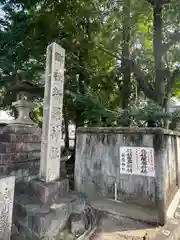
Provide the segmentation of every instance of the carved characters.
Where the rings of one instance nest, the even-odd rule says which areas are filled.
[[[0,199],[0,239],[10,239],[10,237],[12,218],[13,201],[14,195],[14,186],[15,178],[13,177],[10,177],[6,178],[2,178],[0,182],[1,186]]]
[[[60,86],[60,84],[54,84],[52,90],[52,103],[54,106],[58,106],[57,107],[62,105],[63,91],[63,90]]]
[[[53,77],[54,75],[54,80],[57,82],[62,82],[64,80],[64,76],[61,72],[55,71]]]
[[[128,173],[132,173],[132,149],[127,149],[126,156],[127,154],[127,171]]]
[[[143,175],[152,176],[154,177],[155,175],[154,164],[154,150],[153,148],[145,147],[144,148],[140,147],[128,146],[130,147],[120,147],[120,173],[129,174]]]
[[[59,144],[60,140],[61,140],[60,135],[61,137],[61,125],[57,124],[55,125],[51,125],[50,138],[51,136],[50,141],[52,142],[52,146]]]
[[[120,167],[121,169],[120,170],[121,172],[125,172],[126,171],[126,167],[125,154],[123,153],[121,154]]]
[[[52,121],[56,123],[57,125],[57,123],[61,124],[62,120],[62,111],[60,107],[53,107],[52,110]]]
[[[145,149],[143,149],[142,148],[140,157],[141,159],[141,173],[147,173],[147,153]]]

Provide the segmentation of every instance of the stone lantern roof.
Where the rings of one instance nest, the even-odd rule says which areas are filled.
[[[17,109],[18,113],[18,117],[13,122],[12,120],[12,124],[18,124],[22,126],[33,125],[35,124],[31,118],[30,117],[30,113],[36,106],[36,105],[33,101],[33,97],[37,96],[43,88],[41,86],[41,88],[36,85],[31,83],[24,79],[22,74],[18,74],[15,80],[16,80],[14,84],[9,87],[9,92],[12,92],[16,94],[16,101],[12,103],[12,107],[13,106]]]
[[[44,91],[42,86],[38,86],[37,84],[34,84],[26,80],[22,77],[22,75],[18,74],[20,75],[17,75],[15,83],[10,86],[8,90],[10,91],[8,92],[13,92],[17,94],[18,95],[22,95],[20,94],[23,93],[29,98],[30,96],[34,96],[41,95]],[[18,99],[22,97],[19,96],[18,98]]]

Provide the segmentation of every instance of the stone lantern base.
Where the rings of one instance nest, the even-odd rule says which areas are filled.
[[[36,106],[37,105],[32,102],[25,100],[21,99],[17,101],[12,104],[12,106],[13,106],[17,109],[18,113],[18,118],[12,121],[12,124],[16,124],[31,125],[35,125],[36,123],[30,119],[30,115],[29,117],[31,111],[36,107]]]
[[[24,181],[28,181],[32,179],[37,177],[39,170],[40,159],[41,143],[41,130],[36,123],[35,123],[30,119],[29,114],[35,106],[35,104],[26,100],[19,100],[12,105],[17,108],[18,114],[18,118],[14,120],[9,124],[2,129],[1,138],[1,143],[2,149],[0,149],[1,160],[0,167],[0,172],[4,173],[8,175],[15,175],[18,182],[22,180]]]

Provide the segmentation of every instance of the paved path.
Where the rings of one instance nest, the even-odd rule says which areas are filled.
[[[155,227],[154,228],[154,224],[157,220],[157,215],[155,210],[138,206],[131,204],[127,204],[123,202],[118,202],[108,199],[91,199],[91,206],[105,214],[95,234],[91,239],[94,240],[134,240],[138,240],[142,239],[143,240],[147,233],[149,237],[154,238],[159,228]],[[153,222],[153,224],[147,224],[147,220],[149,222]]]
[[[147,233],[150,238],[155,237],[158,228],[152,227],[151,229],[150,226],[141,222],[130,219],[125,218],[123,219],[115,219],[112,217],[107,217],[102,220],[99,228],[96,232],[92,237],[91,240],[134,240],[138,240],[142,239],[143,240]]]

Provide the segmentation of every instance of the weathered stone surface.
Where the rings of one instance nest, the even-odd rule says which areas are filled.
[[[118,200],[150,207],[156,207],[159,214],[159,223],[164,224],[166,220],[165,212],[177,191],[180,184],[180,180],[179,176],[180,170],[179,158],[180,160],[179,142],[180,137],[179,133],[157,128],[104,128],[79,128],[77,132],[75,171],[75,187],[77,191],[86,193],[89,196],[95,196],[100,195],[108,198],[115,199],[115,195]],[[147,147],[154,148],[155,176],[131,174],[125,174],[120,171],[120,148],[125,146],[130,148],[133,146],[146,148]]]
[[[140,202],[145,205],[153,205],[155,201],[155,191],[156,181],[154,177],[120,174],[120,159],[119,152],[120,146],[135,146],[142,146],[153,147],[153,141],[152,135],[148,135],[136,134],[138,135],[130,134],[125,135],[121,134],[104,133],[92,134],[84,134],[80,133],[82,134],[77,135],[76,153],[75,170],[75,184],[78,191],[87,193],[89,195],[95,195],[99,194],[109,198],[114,198],[115,194],[115,183],[117,183],[118,199],[129,201]],[[146,139],[150,139],[149,141]]]
[[[61,195],[62,197],[64,193],[65,195],[69,190],[69,181],[66,179],[62,179],[64,180],[49,182],[51,183],[45,183],[41,181],[37,180],[34,180],[30,182],[30,192],[32,192],[41,202],[51,204],[57,200]]]
[[[11,233],[12,215],[13,209],[14,191],[15,177],[12,176],[12,177],[1,176],[0,179],[0,240],[10,240]]]
[[[33,134],[37,135],[41,134],[41,130],[38,126],[37,124],[32,125],[22,124],[24,123],[19,124],[11,123],[13,124],[9,124],[1,131],[4,133],[9,134],[13,134],[17,135],[17,133],[21,133],[21,135],[29,135]]]
[[[56,239],[61,240],[74,240],[74,236],[71,234],[67,232],[69,231],[62,231],[64,232],[60,232],[57,237]]]
[[[42,133],[41,152],[40,169],[39,176],[42,181],[49,182],[57,180],[60,178],[60,168],[61,146],[60,148],[61,140],[61,135],[62,117],[63,101],[64,79],[65,49],[56,43],[52,43],[47,47],[46,76],[45,84],[44,113]],[[53,87],[50,91],[50,84]]]
[[[25,162],[22,162],[10,164],[4,165],[0,165],[0,172],[5,173],[3,174],[11,175],[15,176],[17,181],[21,181],[23,180],[25,181],[30,180],[36,178],[37,178],[37,176],[39,168],[39,161],[29,161]]]
[[[0,172],[9,175],[15,175],[17,181],[25,180],[26,181],[31,179],[38,175],[39,170],[41,141],[41,129],[36,126],[25,126],[22,124],[10,124],[3,129],[0,134]]]
[[[58,204],[54,204],[50,206],[48,206],[38,202],[38,201],[28,197],[27,195],[22,195],[18,197],[17,196],[15,203],[15,208],[14,215],[16,219],[17,222],[22,226],[24,230],[23,231],[29,238],[33,240],[36,239],[46,239],[48,240],[53,239],[55,240],[55,238],[58,234],[66,225],[69,218],[70,212],[69,202],[62,202]]]
[[[81,214],[71,214],[71,232],[74,236],[79,235],[80,235],[85,232],[86,228],[85,230],[85,223],[83,217],[83,215]]]
[[[80,234],[86,230],[84,229],[90,227],[93,221],[87,221],[88,217],[94,219],[94,217],[89,210],[89,205],[86,198],[78,194],[73,192],[59,198],[55,203],[48,205],[43,203],[37,198],[33,198],[25,194],[19,194],[15,197],[14,218],[21,228],[22,232],[32,240],[56,240],[60,233],[66,229],[70,231],[72,230],[74,234],[68,234],[67,239],[68,239],[77,234]],[[79,220],[75,217],[75,216],[79,216]],[[81,217],[82,221],[79,221]],[[87,216],[87,218],[84,217]]]
[[[11,231],[11,236],[17,234],[18,234],[18,228],[14,225],[16,224],[12,224]]]

